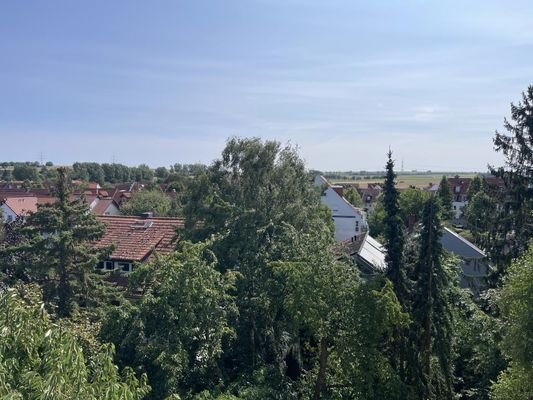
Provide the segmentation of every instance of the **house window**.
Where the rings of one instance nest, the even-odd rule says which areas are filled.
[[[359,232],[359,221],[355,221],[355,231],[358,232]]]
[[[119,262],[118,265],[121,271],[124,272],[130,272],[132,271],[132,267],[131,263],[127,262]]]
[[[98,263],[96,267],[97,270],[105,270],[109,271],[114,270],[114,265],[113,261],[102,261]]]

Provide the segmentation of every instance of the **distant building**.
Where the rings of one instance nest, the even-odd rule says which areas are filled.
[[[461,219],[463,215],[463,208],[467,205],[468,201],[467,195],[472,179],[470,178],[461,178],[457,175],[453,178],[448,178],[448,182],[452,195],[452,207],[456,221],[457,220]]]
[[[379,197],[383,193],[383,189],[380,184],[372,183],[368,183],[366,188],[357,189],[362,199],[364,206],[364,210],[370,214],[373,210],[375,205]]]
[[[335,225],[335,240],[338,242],[343,242],[368,231],[368,224],[366,218],[366,214],[363,209],[357,208],[350,204],[343,196],[344,187],[337,185],[331,185],[322,175],[315,176],[314,185],[322,187],[321,203],[328,207],[331,211]]]

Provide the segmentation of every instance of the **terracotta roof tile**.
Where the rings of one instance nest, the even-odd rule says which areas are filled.
[[[105,235],[94,246],[100,248],[115,244],[115,249],[112,253],[110,258],[114,260],[141,261],[146,261],[155,251],[159,254],[169,254],[174,250],[175,246],[174,240],[176,228],[184,226],[184,219],[174,218],[145,218],[126,216],[97,216],[98,220],[106,224],[107,229]]]
[[[30,212],[37,212],[37,197],[33,196],[23,196],[21,197],[10,197],[2,201],[2,203],[5,203],[17,216],[26,215]]]

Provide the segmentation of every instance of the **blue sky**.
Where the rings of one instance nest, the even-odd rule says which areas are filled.
[[[382,169],[389,144],[406,169],[433,170],[485,170],[487,162],[499,164],[501,158],[492,150],[492,136],[509,113],[509,102],[519,100],[521,93],[533,80],[533,4],[529,1],[440,1],[421,0],[357,1],[274,0],[164,1],[34,1],[3,1],[0,6],[0,160],[38,160],[41,154],[58,164],[79,161],[120,162],[131,165],[145,162],[154,166],[176,163],[209,162],[219,155],[228,136],[256,136],[297,144],[309,167],[326,170]]]

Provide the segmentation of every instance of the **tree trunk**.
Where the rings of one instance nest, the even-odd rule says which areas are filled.
[[[313,400],[320,400],[322,392],[325,386],[326,374],[327,365],[329,353],[327,343],[327,338],[323,337],[320,342],[319,366],[319,370],[315,387],[315,391],[314,393]]]

